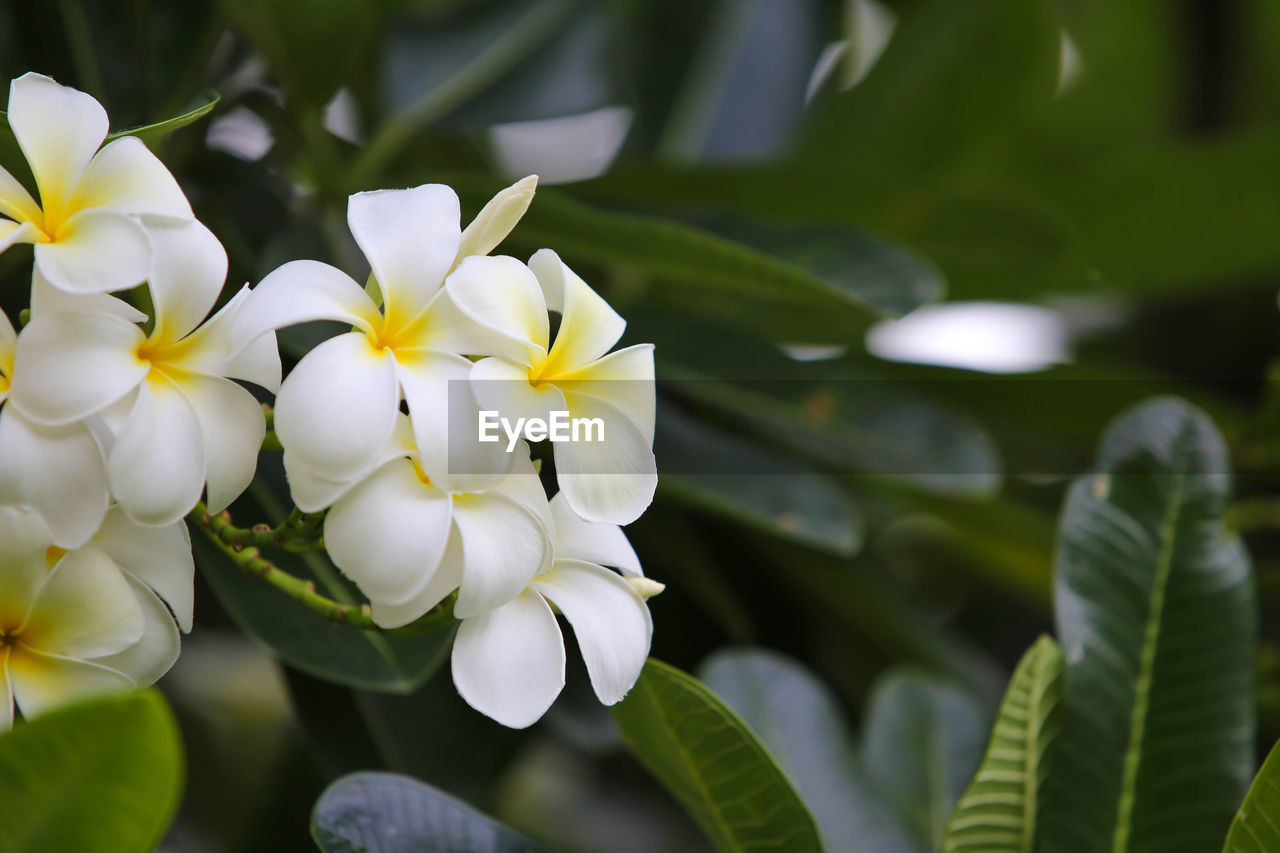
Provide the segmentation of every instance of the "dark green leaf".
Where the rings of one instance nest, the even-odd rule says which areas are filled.
[[[964,851],[1033,853],[1043,804],[1041,799],[1061,724],[1062,705],[1065,692],[1065,662],[1055,641],[1043,636],[1026,652],[1015,671],[998,713],[982,764],[952,815],[947,830],[944,849],[949,853]]]
[[[627,747],[675,796],[721,851],[786,850],[796,853],[821,850],[821,842],[812,815],[766,749],[745,724],[701,683],[673,667],[651,659],[630,694],[612,710]]]
[[[1072,483],[1061,524],[1055,597],[1059,639],[1068,660],[1068,696],[1059,752],[1050,779],[1042,840],[1045,850],[1085,853],[1092,851],[1203,851],[1217,848],[1248,786],[1253,763],[1256,602],[1249,559],[1240,541],[1223,527],[1222,514],[1230,493],[1229,459],[1222,439],[1208,417],[1177,398],[1157,398],[1123,415],[1104,436],[1096,471]]]
[[[1271,751],[1257,775],[1232,823],[1222,853],[1267,853],[1280,849],[1280,746],[1275,746]]]
[[[213,91],[208,91],[201,98],[199,103],[184,113],[162,121],[114,132],[106,138],[110,140],[126,136],[135,136],[150,144],[177,130],[194,123],[210,113],[220,100],[220,95]]]
[[[920,848],[859,771],[848,729],[835,697],[817,677],[799,664],[764,648],[746,648],[716,652],[698,671],[704,682],[747,723],[768,747],[805,800],[818,823],[826,853],[897,853]]]
[[[183,783],[183,756],[181,738],[170,709],[157,691],[98,699],[58,710],[23,724],[0,737],[0,848],[9,853],[50,853],[57,850],[90,853],[150,853],[160,843],[178,807]]]
[[[437,789],[407,777],[383,773],[358,773],[339,779],[323,793],[313,809],[312,836],[324,853],[543,853],[547,849]]]

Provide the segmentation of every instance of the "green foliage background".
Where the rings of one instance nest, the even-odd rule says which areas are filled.
[[[658,501],[629,531],[649,574],[668,586],[653,603],[656,657],[632,697],[611,713],[595,704],[580,664],[547,720],[525,734],[507,731],[464,706],[443,670],[449,636],[389,637],[333,626],[202,552],[196,631],[162,689],[178,715],[187,753],[185,798],[164,850],[396,850],[359,833],[391,803],[438,843],[452,826],[478,850],[805,850],[1211,850],[1264,850],[1277,806],[1267,771],[1232,824],[1261,758],[1280,735],[1280,659],[1273,618],[1280,575],[1280,401],[1275,394],[1280,256],[1280,8],[1267,0],[885,0],[897,23],[882,56],[849,88],[867,24],[858,4],[815,0],[227,0],[0,4],[0,77],[38,70],[101,98],[119,130],[194,114],[145,133],[231,254],[230,283],[255,282],[285,260],[316,257],[358,274],[362,262],[344,227],[347,194],[441,180],[458,188],[467,217],[504,183],[487,128],[622,104],[635,116],[615,165],[596,179],[543,188],[503,252],[554,247],[630,321],[624,343],[656,342],[660,380]],[[866,354],[862,336],[876,321],[943,300],[1000,300],[1058,307],[1076,330],[1073,362],[1025,377],[982,377],[956,369],[882,362]],[[262,118],[275,141],[266,157],[250,163],[205,145],[210,122],[244,108]],[[282,520],[279,462],[264,455],[262,485],[232,508],[238,523]],[[16,318],[30,250],[20,246],[0,256],[0,304]],[[321,556],[280,563],[341,601],[357,594]],[[325,106],[340,88],[350,93],[364,140],[354,144],[325,130]],[[826,44],[854,45],[806,103],[806,84]],[[779,345],[839,345],[835,358],[798,363]],[[306,351],[314,328],[281,335],[286,360]],[[11,138],[0,132],[0,164],[18,164]],[[135,783],[123,769],[100,777],[107,788]],[[1064,77],[1064,33],[1079,69]]]

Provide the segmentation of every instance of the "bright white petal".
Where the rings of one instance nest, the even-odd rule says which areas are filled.
[[[394,628],[409,624],[425,614],[439,603],[461,583],[462,550],[461,541],[456,530],[451,530],[447,546],[438,566],[419,590],[402,603],[390,604],[375,601],[371,602],[371,617],[376,624],[386,628]]]
[[[109,124],[106,112],[97,101],[87,94],[58,84],[48,77],[31,72],[16,79],[11,83],[8,107],[8,120],[36,180],[45,211],[59,215],[108,132]]]
[[[0,254],[11,246],[18,243],[34,243],[38,241],[40,234],[39,230],[29,222],[18,223],[4,219],[0,219]]]
[[[602,704],[611,705],[621,700],[632,687],[639,676],[649,652],[653,627],[648,607],[628,582],[617,575],[590,563],[558,559],[551,572],[535,581],[534,588],[559,608],[573,627],[595,691]]]
[[[644,575],[635,552],[621,528],[614,524],[584,521],[574,512],[562,494],[558,494],[549,503],[555,531],[555,551],[557,560],[571,560],[618,568],[624,575],[636,577]]]
[[[535,194],[538,179],[538,175],[530,175],[498,193],[481,211],[462,233],[455,266],[468,256],[486,256],[506,238],[526,212]]]
[[[99,528],[110,501],[103,453],[87,427],[80,423],[59,427],[40,427],[27,420],[14,408],[0,410],[0,503],[17,503],[30,505],[44,517],[52,530],[55,544],[65,548],[76,548],[86,543]]]
[[[122,213],[191,220],[193,216],[190,205],[174,177],[160,160],[137,137],[123,137],[108,143],[94,156],[74,192],[71,203],[71,209],[108,208]]]
[[[198,221],[190,220],[183,222],[160,222],[148,226],[152,249],[151,269],[148,278],[150,292],[155,308],[156,324],[152,339],[165,343],[176,342],[197,327],[213,307],[225,281],[228,262],[225,250],[210,230]]]
[[[181,387],[194,409],[199,423],[207,469],[207,506],[212,514],[222,511],[249,486],[256,469],[258,455],[266,430],[265,416],[262,407],[249,392],[227,379],[199,374],[184,374]]]
[[[105,666],[127,675],[140,686],[153,684],[169,670],[177,659],[180,651],[181,639],[173,618],[164,603],[146,585],[126,574],[127,579],[144,619],[144,631],[139,641],[119,653],[94,659],[94,663]]]
[[[237,312],[233,337],[237,349],[257,339],[267,332],[296,324],[318,320],[332,320],[350,324],[371,334],[381,317],[372,300],[362,287],[344,273],[329,265],[310,260],[299,260],[285,264],[266,276],[251,292],[247,303]]]
[[[105,553],[91,545],[68,553],[55,565],[33,603],[26,623],[20,631],[20,641],[26,646],[46,653],[82,659],[91,659],[120,652],[140,639],[145,629],[144,616],[124,575]]]
[[[462,580],[454,612],[459,619],[466,619],[494,609],[515,598],[533,579],[541,565],[547,548],[547,532],[536,515],[499,493],[488,492],[455,497],[452,518],[461,538],[463,551]]]
[[[24,186],[5,169],[0,166],[0,215],[22,222],[37,222],[42,220],[43,215],[38,205]],[[0,223],[0,234],[4,233],[3,229],[4,223]],[[0,248],[4,243],[0,242]]]
[[[33,718],[61,706],[104,694],[129,691],[137,686],[127,675],[99,664],[46,654],[18,647],[18,652],[10,654],[9,671],[16,705],[26,719]]]
[[[491,612],[462,622],[452,650],[452,672],[455,685],[465,701],[478,711],[511,728],[525,728],[538,720],[552,704],[564,685],[565,653],[560,629],[553,613],[541,596],[532,591],[526,591],[513,601]]]
[[[626,323],[608,304],[549,249],[542,249],[529,260],[529,267],[536,275],[543,289],[548,308],[562,312],[562,319],[545,368],[546,375],[551,376],[569,372],[592,362],[604,355],[622,336]]]
[[[456,256],[461,235],[458,197],[451,188],[437,183],[408,189],[365,192],[352,195],[348,203],[348,223],[353,235],[370,264],[382,295],[387,316],[406,321],[417,315],[440,288]]]
[[[368,465],[384,451],[395,427],[399,399],[394,358],[385,350],[374,350],[363,332],[341,334],[322,343],[301,360],[282,384],[275,406],[275,429],[283,445],[310,469],[337,480],[368,469]]]
[[[546,303],[537,279],[526,265],[512,257],[466,257],[445,282],[449,297],[459,310],[474,322],[502,336],[505,345],[493,354],[527,365],[548,349],[549,325]]]
[[[579,516],[589,521],[628,524],[640,516],[652,501],[657,482],[656,463],[647,436],[617,409],[593,397],[569,393],[566,397],[571,418],[600,418],[605,424],[604,441],[576,441],[562,442],[556,445],[555,456],[558,483],[565,499]]]
[[[173,382],[161,375],[153,374],[140,388],[132,410],[109,452],[108,473],[112,493],[129,517],[141,524],[158,526],[171,524],[186,515],[200,498],[206,477],[205,451],[199,421],[190,401]]]
[[[142,323],[148,316],[123,300],[105,293],[95,293],[87,294],[66,292],[55,287],[36,268],[33,272],[31,300],[31,318],[37,318],[56,311],[64,311],[115,315],[130,323]]]
[[[28,507],[5,505],[0,507],[0,620],[6,625],[19,624],[24,621],[29,607],[47,575],[46,554],[52,542],[52,534],[41,516]]]
[[[126,289],[142,283],[148,275],[151,250],[144,228],[126,215],[106,210],[88,210],[79,212],[61,224],[53,242],[35,244],[35,265],[54,287],[73,293],[94,293]]]
[[[188,529],[181,521],[160,528],[134,524],[119,508],[113,508],[107,515],[99,532],[93,539],[93,545],[106,553],[120,567],[136,577],[157,593],[169,606],[183,631],[191,631],[194,601],[194,566]]]
[[[419,591],[435,571],[445,550],[450,528],[451,511],[449,495],[420,481],[411,461],[397,460],[386,465],[349,491],[333,505],[325,519],[324,534],[326,548],[336,565],[355,582],[370,600],[390,604],[402,603]]]
[[[639,344],[610,354],[582,368],[556,378],[556,384],[567,393],[586,394],[602,400],[618,409],[642,431],[651,445],[653,441],[656,404],[653,344]]]
[[[150,366],[136,355],[145,337],[138,327],[117,316],[81,313],[54,313],[33,319],[18,339],[10,402],[35,422],[51,425],[64,424],[79,420],[104,408],[127,394],[146,376]]]
[[[344,478],[333,478],[314,470],[286,448],[283,454],[283,464],[294,503],[305,512],[315,512],[328,508],[353,487],[384,465],[398,458],[408,458],[416,453],[409,419],[406,415],[398,414],[391,441],[383,453],[373,459],[368,467]]]
[[[478,410],[468,379],[472,365],[466,358],[428,349],[397,351],[397,374],[409,409],[420,462],[425,472],[437,485],[449,491],[479,490],[507,472],[512,456],[505,452],[506,442],[483,443],[478,440]]]
[[[252,382],[273,393],[278,392],[281,382],[281,366],[275,333],[270,330],[245,345],[232,337],[236,332],[236,318],[248,302],[251,292],[246,285],[239,291],[215,314],[182,341],[179,364],[189,370]]]
[[[513,428],[519,418],[548,420],[552,412],[566,410],[564,395],[556,385],[549,383],[531,384],[526,367],[497,357],[489,357],[476,362],[470,371],[471,388],[480,409],[497,412],[499,417],[508,419]]]

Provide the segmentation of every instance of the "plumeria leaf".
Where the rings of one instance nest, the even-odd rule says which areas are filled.
[[[1254,762],[1254,682],[1257,605],[1249,558],[1238,538],[1224,528],[1222,515],[1231,491],[1227,452],[1223,439],[1207,416],[1177,398],[1156,398],[1124,414],[1105,434],[1095,472],[1075,480],[1069,492],[1060,529],[1055,597],[1058,636],[1067,658],[1068,693],[1059,750],[1048,784],[1042,844],[1045,851],[1159,850],[1166,853],[1217,849],[1247,789]]]
[[[1015,670],[1002,703],[980,768],[949,820],[944,849],[948,853],[966,851],[1034,853],[1036,838],[1043,803],[1041,798],[1060,726],[1065,689],[1065,661],[1055,641],[1043,636],[1026,653]]]
[[[365,772],[343,777],[326,789],[314,807],[311,834],[324,853],[452,853],[465,850],[469,853],[543,853],[547,848],[488,817],[442,791],[408,777],[385,773]]]
[[[125,136],[135,136],[147,143],[151,144],[173,132],[196,122],[206,116],[216,107],[221,97],[216,91],[208,90],[200,96],[198,102],[185,112],[165,120],[117,131],[108,135],[108,141]]]
[[[41,853],[66,850],[84,853],[146,853],[157,848],[179,805],[183,783],[183,754],[180,734],[170,708],[158,692],[151,691],[99,699],[61,709],[23,724],[0,737],[0,848],[11,853]]]
[[[1255,778],[1231,825],[1222,853],[1266,853],[1280,848],[1280,744],[1273,748]]]
[[[612,710],[627,747],[678,800],[721,851],[784,849],[791,851],[820,851],[822,847],[815,820],[779,765],[744,722],[702,683],[669,665],[650,659],[631,693]]]

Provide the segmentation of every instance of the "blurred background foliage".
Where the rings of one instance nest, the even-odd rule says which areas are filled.
[[[98,96],[118,129],[168,118],[219,100],[208,117],[153,143],[231,255],[230,285],[256,281],[285,260],[312,257],[363,274],[343,217],[349,192],[442,180],[458,188],[467,218],[498,188],[529,171],[544,175],[533,209],[502,249],[520,257],[553,246],[630,321],[625,343],[654,341],[660,366],[659,499],[629,531],[649,574],[668,585],[654,604],[656,657],[701,676],[754,726],[761,719],[734,668],[746,654],[793,684],[769,711],[820,725],[851,759],[767,741],[828,831],[857,797],[825,803],[810,792],[853,790],[852,772],[900,807],[865,850],[931,849],[974,767],[1007,678],[1022,653],[1050,624],[1056,523],[1069,477],[1087,469],[1104,426],[1129,405],[1163,391],[1194,399],[1224,430],[1239,475],[1230,520],[1248,535],[1264,603],[1258,691],[1262,743],[1280,738],[1280,653],[1271,616],[1280,587],[1279,402],[1272,381],[1280,273],[1280,6],[1267,0],[596,0],[226,0],[198,2],[0,3],[0,70],[7,79],[33,69]],[[197,628],[163,687],[179,714],[189,757],[187,796],[165,850],[307,851],[311,805],[329,781],[352,770],[394,770],[430,783],[559,850],[704,850],[697,828],[626,753],[607,712],[595,704],[581,665],[547,719],[527,733],[509,732],[465,707],[440,668],[448,638],[394,642],[333,627],[212,560],[203,561]],[[1034,374],[997,377],[949,366],[884,361],[867,351],[867,329],[931,303],[995,301],[1039,307],[1053,320],[1032,342],[1056,351]],[[910,797],[922,761],[909,716],[934,727],[955,775],[922,816]],[[0,302],[16,317],[27,248],[0,255]],[[262,488],[233,508],[239,522],[278,521],[277,496]],[[307,327],[280,336],[284,355],[295,358],[326,331]],[[346,595],[331,565],[289,566]]]

